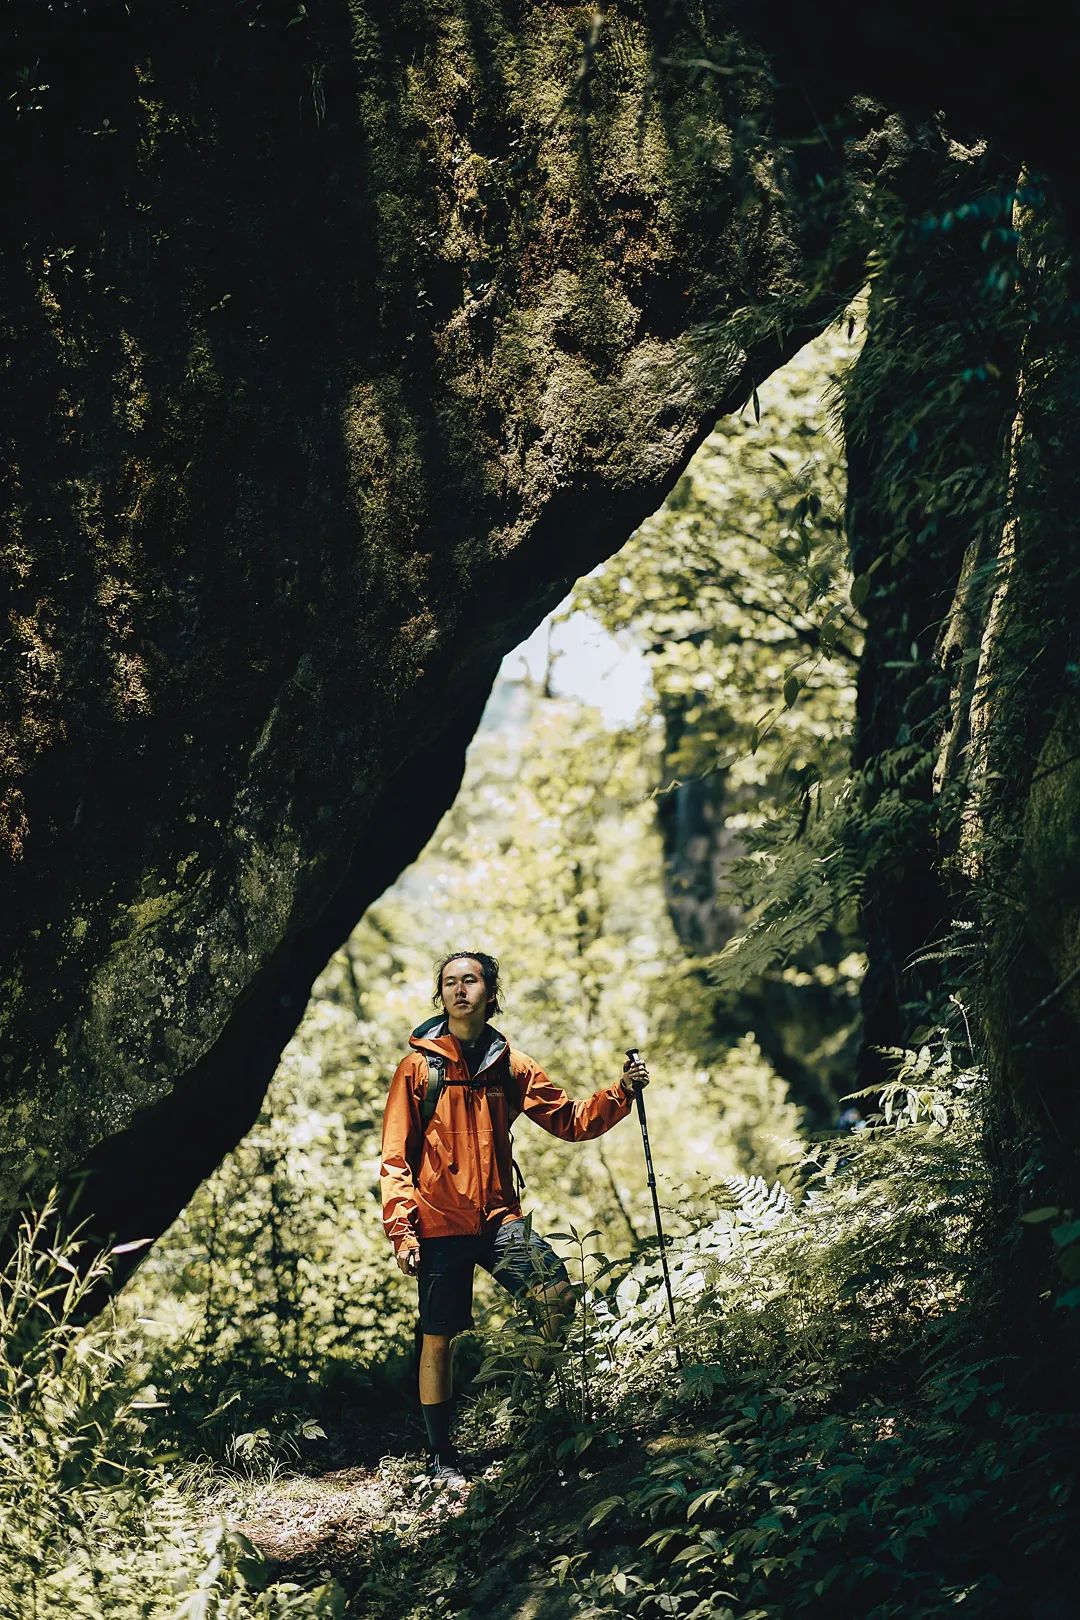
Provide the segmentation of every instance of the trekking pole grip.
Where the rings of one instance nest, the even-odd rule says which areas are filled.
[[[653,1171],[648,1133],[644,1099],[644,1089],[640,1082],[635,1082],[633,1086],[634,1097],[643,1137],[643,1142],[650,1187],[653,1183]],[[643,1061],[639,1049],[626,1049],[626,1055],[631,1065]]]

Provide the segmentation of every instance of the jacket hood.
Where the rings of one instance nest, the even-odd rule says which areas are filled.
[[[419,1050],[432,1050],[451,1061],[457,1062],[460,1055],[457,1040],[448,1032],[448,1016],[443,1012],[425,1020],[414,1029],[410,1037],[410,1047]],[[503,1053],[509,1044],[501,1033],[489,1023],[484,1027],[490,1044],[480,1068],[486,1067]]]

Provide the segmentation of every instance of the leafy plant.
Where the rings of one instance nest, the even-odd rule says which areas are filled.
[[[940,1030],[920,1049],[900,1054],[898,1074],[920,1106],[886,1125],[883,1107],[863,1132],[819,1142],[793,1179],[793,1192],[749,1177],[719,1183],[710,1220],[679,1239],[673,1265],[685,1367],[677,1377],[646,1285],[638,1293],[613,1276],[620,1308],[589,1313],[586,1334],[592,1366],[604,1369],[589,1409],[537,1400],[509,1414],[508,1453],[460,1518],[445,1525],[429,1555],[438,1563],[444,1607],[462,1613],[496,1556],[526,1558],[513,1533],[544,1505],[547,1578],[575,1615],[817,1616],[831,1611],[881,1620],[952,1615],[960,1602],[982,1620],[1023,1611],[1064,1618],[1072,1601],[1071,1547],[1077,1532],[1076,1415],[1034,1399],[994,1341],[994,1295],[984,1256],[995,1238],[986,1216],[993,1185],[981,1153],[985,1081],[975,1069],[944,1060],[950,1046]],[[928,1073],[949,1101],[944,1125],[920,1099]],[[491,1426],[495,1396],[485,1394],[471,1418],[479,1433]],[[375,1613],[393,1613],[403,1594],[390,1582]],[[412,1562],[406,1612],[423,1611]],[[504,1367],[525,1348],[499,1337]],[[569,1366],[580,1357],[576,1331],[561,1352]],[[534,1547],[531,1567],[544,1567],[544,1548]]]
[[[265,1562],[250,1543],[223,1528],[200,1537],[201,1503],[177,1488],[172,1459],[153,1450],[150,1421],[165,1403],[148,1380],[137,1337],[112,1308],[86,1326],[85,1305],[106,1278],[112,1255],[88,1253],[78,1236],[65,1237],[56,1195],[24,1219],[0,1279],[0,1451],[0,1610],[7,1620],[43,1620],[57,1614],[94,1620],[250,1620],[257,1616],[323,1620],[343,1614],[343,1596],[331,1583],[312,1591],[270,1580]]]

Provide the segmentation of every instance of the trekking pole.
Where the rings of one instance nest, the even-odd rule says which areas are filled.
[[[673,1345],[676,1367],[681,1369],[682,1365],[680,1349],[676,1335],[676,1324],[675,1309],[666,1253],[666,1241],[663,1231],[656,1181],[652,1159],[642,1085],[635,1082],[634,1093],[642,1137],[648,1184],[651,1194],[656,1228],[659,1242],[661,1263],[668,1305],[668,1312],[673,1332]],[[628,1048],[626,1054],[631,1063],[642,1062],[639,1050]]]

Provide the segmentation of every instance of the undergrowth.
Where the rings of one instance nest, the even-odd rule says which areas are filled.
[[[305,1422],[296,1393],[295,1435],[261,1430],[246,1399],[198,1413],[171,1405],[161,1361],[150,1370],[145,1339],[114,1310],[80,1326],[80,1304],[111,1262],[57,1241],[55,1205],[26,1222],[0,1291],[0,1514],[0,1613],[12,1619],[205,1620],[346,1615],[382,1620],[517,1612],[530,1593],[548,1615],[790,1620],[803,1616],[894,1617],[1072,1615],[1075,1568],[1077,1418],[1004,1353],[992,1253],[999,1243],[983,1138],[982,1079],[938,1036],[917,1052],[899,1054],[896,1076],[864,1130],[820,1140],[780,1184],[737,1175],[689,1193],[669,1255],[677,1312],[672,1334],[655,1243],[631,1261],[603,1260],[576,1229],[562,1235],[578,1281],[579,1311],[561,1346],[526,1321],[490,1335],[462,1424],[479,1472],[464,1508],[425,1484],[410,1460],[386,1460],[371,1477],[380,1506],[359,1526],[338,1585],[276,1580],[250,1541],[225,1524],[220,1511],[267,1494],[299,1454]]]
[[[113,1256],[87,1254],[77,1236],[61,1239],[55,1198],[35,1215],[24,1219],[11,1257],[0,1278],[0,1605],[5,1620],[243,1620],[272,1616],[276,1620],[325,1620],[344,1611],[343,1594],[330,1582],[307,1592],[293,1582],[271,1582],[267,1565],[247,1538],[208,1518],[205,1494],[182,1487],[181,1458],[156,1446],[151,1422],[163,1404],[148,1381],[142,1345],[111,1308],[87,1326],[84,1303],[102,1286]]]
[[[1023,1369],[992,1348],[1000,1339],[987,1245],[990,1197],[981,1132],[981,1076],[959,1067],[942,1039],[907,1055],[867,1130],[821,1142],[784,1187],[733,1177],[713,1190],[710,1218],[672,1248],[681,1367],[676,1369],[655,1252],[628,1270],[585,1262],[578,1318],[548,1375],[537,1369],[535,1338],[499,1336],[479,1376],[483,1389],[466,1422],[474,1444],[502,1440],[503,1460],[476,1485],[460,1518],[419,1522],[395,1555],[380,1543],[354,1596],[355,1613],[402,1620],[423,1614],[488,1614],[524,1584],[547,1586],[551,1613],[763,1620],[809,1615],[859,1616],[863,1620],[953,1615],[1062,1617],[1074,1613],[1077,1422],[1072,1414],[1043,1408]]]

